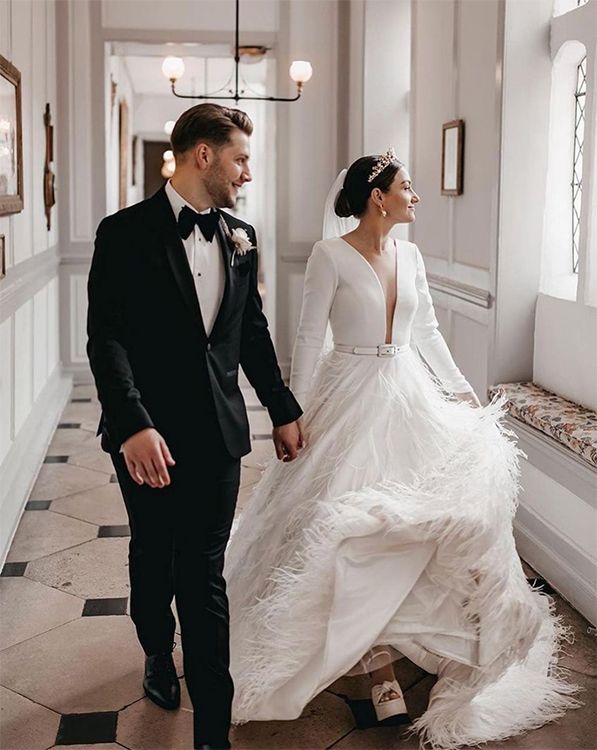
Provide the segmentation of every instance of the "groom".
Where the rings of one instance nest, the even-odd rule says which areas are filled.
[[[282,379],[257,286],[257,254],[254,228],[218,208],[233,208],[239,189],[250,180],[249,141],[253,126],[246,113],[206,102],[183,112],[170,135],[177,168],[173,178],[152,197],[104,219],[98,227],[89,281],[88,354],[102,406],[100,428],[102,447],[111,454],[128,513],[131,532],[129,563],[131,587],[131,613],[145,657],[144,689],[151,701],[168,710],[180,705],[180,691],[172,657],[176,625],[170,606],[174,595],[181,626],[185,677],[194,710],[194,748],[227,748],[233,690],[229,667],[229,614],[223,570],[224,554],[234,515],[240,476],[240,458],[251,451],[247,414],[238,382],[239,363],[271,416],[277,458],[294,460],[303,444],[298,420],[302,410]]]

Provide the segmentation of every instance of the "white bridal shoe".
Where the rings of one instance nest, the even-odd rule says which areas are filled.
[[[407,716],[407,711],[402,692],[396,679],[391,681],[384,681],[383,683],[374,685],[371,691],[372,700],[378,721],[382,721],[391,717],[403,714]],[[386,695],[392,691],[398,696],[388,700],[382,700]]]

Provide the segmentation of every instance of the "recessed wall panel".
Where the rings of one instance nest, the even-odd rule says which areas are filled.
[[[32,405],[33,379],[33,360],[32,339],[33,331],[32,300],[29,300],[18,309],[15,314],[14,337],[15,335],[14,348],[13,374],[15,395],[14,407],[15,435],[21,429],[28,415]]]
[[[59,361],[59,295],[59,281],[57,276],[48,284],[48,309],[47,328],[48,350],[48,371],[51,376]]]
[[[12,318],[8,318],[0,324],[0,465],[9,450],[12,441],[13,409],[12,410],[13,394],[12,359]]]
[[[12,27],[11,31],[12,47],[12,59],[19,69],[21,74],[22,107],[23,182],[25,211],[12,216],[14,260],[15,265],[29,258],[33,253],[33,238],[31,217],[33,189],[33,170],[32,149],[34,122],[32,109],[31,84],[33,70],[32,65],[31,40],[32,8],[32,0],[11,3]],[[36,172],[40,179],[42,173]]]
[[[48,314],[48,288],[46,286],[37,293],[33,299],[33,399],[35,401],[41,392],[47,380],[48,372],[48,363],[47,359],[48,349],[47,328]]]
[[[489,269],[491,252],[495,252],[495,226],[492,214],[497,200],[499,155],[497,135],[499,131],[499,101],[496,95],[496,73],[499,0],[486,0],[482,2],[460,2],[457,16],[458,61],[457,72],[457,116],[465,120],[464,177],[464,193],[450,200],[454,200],[454,261]]]
[[[454,0],[427,1],[414,4],[412,101],[414,110],[411,137],[413,160],[410,166],[415,188],[422,200],[417,209],[417,220],[413,227],[411,236],[423,254],[443,258],[448,258],[450,232],[448,199],[440,193],[441,171],[441,145],[442,123],[454,118],[453,101],[454,69],[452,62],[453,54],[453,38]]]
[[[71,362],[79,364],[87,363],[86,346],[87,290],[87,277],[83,275],[72,275],[70,278],[70,310],[71,332]]]
[[[473,388],[482,402],[486,399],[488,345],[487,340],[487,326],[452,310],[451,333],[449,344],[454,360]]]

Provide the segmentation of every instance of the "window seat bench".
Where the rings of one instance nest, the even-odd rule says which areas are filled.
[[[489,399],[504,393],[508,401],[508,412],[510,416],[543,433],[574,453],[586,462],[593,468],[597,466],[597,413],[548,391],[532,382],[515,382],[495,385],[488,390]]]

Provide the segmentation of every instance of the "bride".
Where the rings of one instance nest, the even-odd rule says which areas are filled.
[[[325,240],[316,243],[307,265],[302,311],[292,363],[291,388],[304,407],[306,444],[296,461],[269,464],[241,518],[227,553],[226,572],[231,612],[231,668],[236,690],[232,721],[296,719],[310,700],[344,674],[371,673],[372,699],[378,718],[408,719],[402,694],[391,663],[404,656],[438,677],[426,711],[412,726],[433,748],[451,748],[505,738],[554,720],[578,704],[556,670],[558,642],[564,634],[547,597],[528,588],[513,542],[512,521],[516,508],[519,451],[500,422],[504,405],[498,401],[483,407],[454,362],[438,329],[421,254],[414,244],[389,237],[394,224],[413,222],[418,199],[406,170],[391,149],[384,155],[360,157],[337,181],[327,201]],[[321,355],[328,321],[333,334],[333,350]],[[332,204],[337,217],[357,217],[352,229],[333,219]]]

